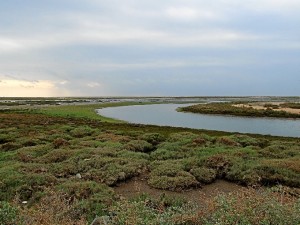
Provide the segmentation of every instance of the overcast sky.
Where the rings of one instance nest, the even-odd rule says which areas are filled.
[[[179,96],[240,95],[300,95],[300,0],[139,0],[0,0],[0,96]]]

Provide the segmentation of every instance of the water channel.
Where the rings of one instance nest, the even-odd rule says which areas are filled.
[[[300,137],[300,119],[289,119],[267,118],[257,118],[216,115],[209,115],[189,113],[177,112],[176,109],[191,104],[155,104],[153,105],[144,105],[128,106],[105,108],[97,110],[98,113],[106,117],[114,118],[132,123],[147,124],[165,126],[182,127],[200,129],[215,130],[233,132],[262,134],[278,136],[296,137]]]

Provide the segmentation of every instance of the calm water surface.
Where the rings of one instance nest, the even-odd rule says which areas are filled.
[[[235,132],[246,133],[266,134],[280,136],[300,137],[300,119],[285,119],[263,118],[256,118],[240,117],[217,115],[209,115],[177,112],[176,109],[191,104],[158,104],[156,105],[149,105],[127,106],[107,108],[98,110],[98,113],[104,116],[134,123],[148,124],[165,126],[183,127],[201,129]]]

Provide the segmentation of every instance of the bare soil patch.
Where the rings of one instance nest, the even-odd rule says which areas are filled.
[[[178,192],[165,190],[156,189],[151,187],[147,184],[147,179],[144,177],[136,177],[126,182],[122,183],[118,186],[114,188],[116,194],[127,199],[130,199],[138,196],[142,194],[146,194],[154,198],[159,198],[162,196],[167,196],[184,199],[190,202],[192,202],[202,207],[208,200],[211,200],[220,194],[235,193],[241,192],[249,189],[240,185],[223,180],[218,180],[211,184],[206,185],[200,188],[193,189],[189,190],[186,190]]]

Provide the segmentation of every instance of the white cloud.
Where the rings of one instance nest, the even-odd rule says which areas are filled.
[[[3,53],[13,51],[20,49],[22,47],[19,43],[14,40],[10,38],[6,38],[0,37],[0,52],[5,52]]]
[[[88,84],[87,82],[87,86],[91,88],[94,88],[99,87],[102,85],[100,83],[96,82],[89,82]]]
[[[172,19],[178,20],[189,21],[190,21],[198,19],[204,19],[209,20],[216,19],[220,18],[220,14],[219,16],[217,13],[210,10],[206,10],[188,7],[171,7],[166,10],[166,15]]]
[[[240,31],[228,30],[222,30],[204,29],[196,31],[192,30],[180,33],[176,33],[172,31],[155,30],[127,27],[120,27],[112,25],[100,26],[97,23],[94,27],[90,24],[88,28],[84,27],[80,27],[71,31],[53,34],[46,34],[38,36],[19,38],[12,37],[10,40],[11,45],[8,45],[4,42],[0,42],[0,50],[3,49],[7,52],[26,51],[54,47],[56,46],[90,44],[94,45],[117,44],[151,44],[154,46],[159,46],[161,45],[168,46],[228,46],[232,42],[238,42],[262,39],[258,35],[239,32]]]
[[[70,83],[68,81],[64,80],[63,81],[59,81],[58,84],[63,85],[68,84],[66,83]]]
[[[275,12],[279,14],[286,14],[290,12],[298,12],[296,11],[300,9],[300,1],[298,0],[242,0],[244,1],[238,0],[221,0],[221,5],[222,5],[227,8],[229,7],[233,9],[241,9],[245,10],[245,9],[258,11],[261,12]]]
[[[195,9],[186,7],[171,7],[166,10],[167,17],[168,16],[172,18],[184,20],[193,20],[197,18],[198,17],[198,13]]]
[[[155,6],[149,9],[142,4],[134,0],[127,5],[122,3],[115,8],[120,15],[97,14],[83,11],[58,14],[54,19],[46,17],[46,21],[41,20],[41,23],[63,23],[65,27],[56,29],[53,25],[49,29],[38,30],[28,26],[28,33],[18,33],[18,31],[13,32],[0,35],[0,54],[23,52],[58,46],[81,45],[133,44],[152,45],[155,47],[160,45],[175,47],[193,46],[197,47],[201,46],[210,47],[224,47],[237,46],[241,42],[266,40],[263,35],[252,32],[245,32],[246,29],[232,28],[227,20],[232,12],[242,12],[246,9],[253,10],[265,10],[286,9],[295,10],[295,8],[300,8],[300,0],[247,0],[243,1],[237,0],[220,0],[215,3],[204,1],[188,1],[184,4],[179,5],[179,1],[168,1],[159,8],[157,3],[153,3],[158,10],[154,11]],[[224,26],[220,26],[213,21],[227,21],[228,25]],[[180,23],[182,21],[187,22],[188,28]],[[165,25],[160,27],[157,22],[163,22]],[[110,5],[112,8],[111,2],[104,5]],[[213,22],[207,25],[207,21]],[[100,6],[103,2],[99,3]]]

